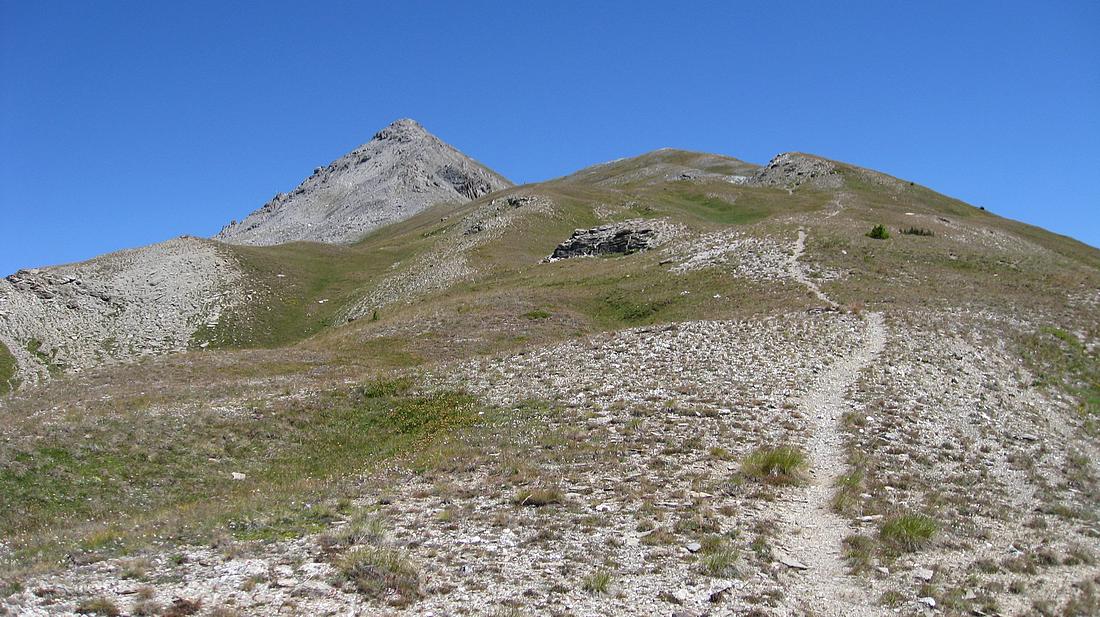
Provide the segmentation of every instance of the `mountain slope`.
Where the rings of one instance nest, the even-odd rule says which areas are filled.
[[[937,614],[1090,615],[1100,611],[1100,362],[1100,250],[1003,218],[901,179],[811,155],[788,152],[760,167],[717,155],[661,150],[463,202],[440,203],[351,244],[218,245],[242,272],[235,286],[243,298],[193,335],[191,351],[69,374],[0,399],[0,578],[11,592],[0,604],[16,614],[67,614],[98,601],[135,614],[200,599],[205,611],[263,615],[275,612],[552,615],[916,615]],[[595,246],[588,256],[547,259],[567,239],[621,235],[635,241]],[[884,240],[868,236],[877,224],[890,233]]]
[[[302,240],[335,243],[349,243],[382,226],[405,219],[436,203],[461,203],[509,186],[510,182],[427,132],[413,120],[404,119],[396,121],[376,134],[370,141],[313,173],[290,193],[281,193],[239,222],[234,221],[219,232],[215,239],[235,244],[270,245]]]

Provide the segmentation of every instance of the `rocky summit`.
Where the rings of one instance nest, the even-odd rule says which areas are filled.
[[[272,245],[301,240],[340,243],[355,242],[374,229],[409,218],[432,205],[448,202],[462,203],[512,185],[509,181],[430,134],[415,120],[404,119],[396,121],[377,133],[370,141],[324,167],[318,167],[290,193],[280,193],[240,221],[234,221],[220,231],[215,239],[235,244]]]
[[[21,270],[0,283],[0,615],[159,615],[826,616],[1098,615],[1100,598],[1100,251],[880,172],[808,154],[784,152],[762,166],[721,155],[666,149],[595,165],[561,178],[516,187],[407,121],[400,121],[211,240],[187,237],[69,265]]]

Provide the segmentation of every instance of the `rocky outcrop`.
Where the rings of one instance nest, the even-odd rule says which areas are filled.
[[[216,239],[235,244],[270,245],[302,240],[336,243],[355,242],[372,230],[408,218],[433,205],[446,202],[463,203],[512,185],[508,180],[483,166],[427,132],[415,120],[397,120],[376,134],[369,142],[324,167],[317,167],[311,175],[290,193],[281,193],[240,222],[233,222],[221,230]]]
[[[240,300],[239,283],[243,275],[228,250],[208,240],[184,237],[150,246],[108,254],[86,262],[47,268],[22,270],[0,281],[0,340],[17,360],[22,381],[34,383],[60,371],[81,369],[143,355],[186,349],[198,328],[216,325],[223,311]]]
[[[774,157],[769,163],[742,183],[750,185],[777,187],[791,189],[807,184],[815,188],[840,188],[844,181],[833,161],[799,153],[783,153]]]
[[[655,228],[644,223],[616,223],[589,229],[576,229],[570,238],[556,247],[549,259],[554,260],[583,256],[609,254],[628,254],[648,249],[657,244],[659,233]]]

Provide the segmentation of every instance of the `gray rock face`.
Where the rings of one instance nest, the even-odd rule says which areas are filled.
[[[324,167],[315,168],[314,173],[290,193],[281,193],[241,221],[229,224],[217,234],[216,239],[235,244],[270,245],[302,240],[336,243],[355,242],[374,229],[408,218],[433,205],[446,202],[463,203],[512,185],[507,179],[492,171],[427,132],[414,120],[402,119],[379,131],[369,142]]]
[[[244,274],[226,248],[208,240],[184,237],[153,245],[104,255],[83,263],[20,271],[0,281],[0,340],[16,358],[22,382],[32,383],[48,378],[51,371],[81,369],[144,355],[186,349],[198,328],[216,324],[224,310],[242,300],[239,286]]]
[[[656,244],[658,233],[654,228],[643,224],[611,224],[589,229],[577,229],[570,238],[556,247],[550,258],[554,260],[590,255],[611,254],[628,254],[647,249]]]
[[[820,158],[798,153],[783,153],[776,156],[764,167],[747,179],[746,184],[794,189],[806,183],[816,188],[839,188],[844,182],[833,162]]]

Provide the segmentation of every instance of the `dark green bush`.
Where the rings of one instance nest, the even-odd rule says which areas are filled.
[[[873,227],[871,231],[866,235],[869,237],[875,239],[887,239],[891,236],[884,225],[879,224]]]

